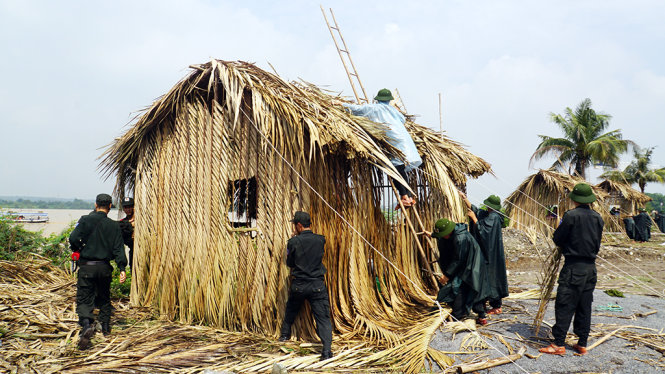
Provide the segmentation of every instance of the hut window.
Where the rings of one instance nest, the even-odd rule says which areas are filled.
[[[233,227],[253,227],[257,216],[257,186],[256,177],[247,179],[242,179],[230,181],[228,185],[228,195],[230,199],[229,219]]]

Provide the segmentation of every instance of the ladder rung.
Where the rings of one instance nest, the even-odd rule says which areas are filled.
[[[338,31],[340,30],[336,27],[330,27],[330,28]]]
[[[340,52],[344,52],[344,53],[348,54],[350,53],[346,50],[342,49],[340,49]]]

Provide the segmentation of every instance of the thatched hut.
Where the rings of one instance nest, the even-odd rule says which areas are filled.
[[[574,206],[568,195],[577,183],[584,182],[583,179],[551,170],[539,170],[538,172],[526,178],[520,185],[506,200],[506,212],[510,220],[510,226],[517,228],[532,235],[543,235],[549,237],[557,227],[564,212],[573,208]],[[604,190],[596,186],[591,186],[599,199],[592,204],[592,208],[600,213],[605,222],[609,222],[611,218],[608,211],[605,207],[604,200],[607,196]]]
[[[644,194],[625,183],[618,182],[607,180],[604,181],[595,186],[605,191],[608,195],[604,202],[607,208],[617,207],[620,210],[621,216],[633,216],[637,214],[637,209],[645,206],[646,203],[652,200],[648,195]],[[623,231],[624,229],[620,217],[614,216],[610,224],[613,231]]]
[[[284,262],[286,241],[291,235],[290,219],[296,209],[311,212],[314,231],[327,236],[325,263],[334,327],[340,333],[361,333],[374,338],[396,339],[400,331],[421,316],[418,306],[432,305],[428,296],[436,287],[421,270],[425,265],[415,249],[416,239],[400,220],[387,220],[384,214],[393,194],[386,184],[386,175],[399,177],[387,156],[399,153],[388,143],[384,126],[353,116],[332,102],[332,97],[311,84],[288,82],[249,63],[214,60],[191,67],[193,71],[149,108],[106,150],[102,163],[107,175],[117,175],[117,195],[133,192],[136,204],[135,255],[131,303],[154,307],[164,316],[187,323],[201,321],[228,329],[277,334],[287,298],[288,270]],[[463,219],[463,211],[455,189],[465,184],[467,176],[478,176],[490,170],[489,164],[465,150],[461,145],[428,128],[409,122],[408,127],[422,156],[424,173],[413,174],[411,187],[419,198],[418,211],[428,229],[441,214]],[[311,320],[302,318],[293,328],[296,334],[314,335]],[[355,228],[355,233],[336,212]]]

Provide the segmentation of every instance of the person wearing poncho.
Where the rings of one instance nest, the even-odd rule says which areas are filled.
[[[489,285],[491,293],[489,297],[489,302],[491,309],[486,313],[491,314],[501,314],[502,299],[509,296],[502,230],[504,218],[501,214],[501,202],[498,196],[492,195],[483,202],[488,210],[480,209],[471,204],[464,194],[460,192],[462,198],[473,215],[469,214],[471,217],[471,232],[478,243],[487,261],[487,269]]]
[[[623,221],[626,232],[629,239],[635,239],[635,223],[632,217],[629,216],[625,218],[624,217]]]
[[[439,219],[436,223],[431,236],[437,239],[439,252],[439,264],[443,273],[439,280],[442,285],[438,293],[437,299],[438,303],[445,303],[452,307],[452,317],[459,321],[467,317],[471,309],[478,315],[477,323],[484,326],[487,322],[484,303],[490,292],[488,285],[487,274],[485,267],[486,261],[478,244],[468,230],[468,226],[463,223],[456,223],[447,219]]]
[[[652,223],[651,218],[646,212],[646,209],[642,208],[639,209],[640,213],[633,218],[635,225],[635,230],[634,239],[638,242],[646,242],[650,240],[651,234],[650,232]]]
[[[656,224],[661,232],[665,233],[665,215],[661,214],[660,212],[656,212],[656,214],[654,220]]]
[[[344,107],[354,115],[366,117],[372,121],[388,126],[387,134],[389,138],[389,142],[403,153],[405,160],[395,157],[390,158],[392,163],[404,180],[408,182],[407,172],[417,168],[422,164],[422,160],[418,152],[414,142],[404,124],[406,121],[404,116],[396,109],[389,104],[394,98],[389,90],[384,88],[380,90],[374,98],[377,102],[376,104],[357,105],[344,103]],[[412,194],[406,187],[395,180],[395,185],[403,205],[409,207],[415,204]]]

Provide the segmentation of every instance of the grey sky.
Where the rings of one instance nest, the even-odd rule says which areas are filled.
[[[410,113],[420,115],[418,122],[438,129],[438,92],[444,96],[444,130],[491,163],[498,178],[484,177],[468,186],[470,196],[475,203],[494,192],[504,198],[530,173],[529,158],[538,143],[537,134],[560,136],[559,130],[546,119],[549,112],[561,113],[566,106],[573,107],[588,96],[596,110],[613,115],[612,128],[621,128],[625,136],[643,146],[658,146],[653,155],[654,165],[665,165],[664,128],[660,114],[665,100],[665,1],[485,1],[334,1],[323,5],[333,7],[363,82],[371,95],[381,88],[398,88]],[[251,61],[268,70],[269,61],[285,79],[302,79],[351,96],[351,91],[316,2],[303,1],[116,1],[112,2],[0,0],[0,75],[0,120],[3,155],[0,165],[0,194],[90,198],[102,191],[111,192],[113,181],[102,182],[97,167],[102,148],[123,132],[133,115],[164,93],[188,72],[187,66],[214,58]],[[649,184],[646,192],[665,192],[664,186]],[[534,166],[547,168],[554,160],[543,160]]]

